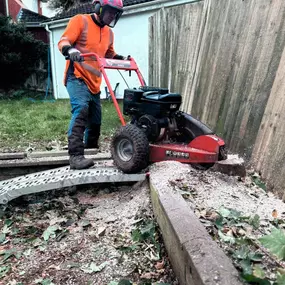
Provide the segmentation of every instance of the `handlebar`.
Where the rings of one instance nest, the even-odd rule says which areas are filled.
[[[141,86],[146,86],[145,80],[144,79],[134,59],[129,55],[126,60],[111,59],[105,58],[101,58],[95,53],[83,53],[85,54],[81,54],[81,61],[83,61],[88,57],[95,57],[95,60],[98,61],[99,65],[100,72],[101,72],[103,76],[107,86],[110,93],[116,109],[119,115],[122,125],[126,124],[122,115],[113,90],[112,89],[109,79],[105,70],[106,69],[113,69],[129,71],[130,74],[132,72],[130,71],[135,71],[137,75],[140,82]],[[69,59],[69,56],[65,56],[66,59]]]
[[[92,60],[94,61],[98,61],[99,63],[101,59],[108,59],[106,58],[101,58],[95,53],[85,53],[81,54],[79,62],[82,62],[86,60],[84,59],[90,57],[94,57],[96,58]],[[124,61],[133,61],[133,58],[129,55],[128,55],[126,60],[118,59],[113,59],[111,60]],[[66,60],[70,60],[70,56],[68,55],[66,56],[65,57]]]

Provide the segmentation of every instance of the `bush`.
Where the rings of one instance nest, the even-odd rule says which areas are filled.
[[[40,60],[46,60],[47,50],[47,45],[43,42],[35,39],[31,33],[27,31],[24,25],[12,23],[10,17],[0,16],[0,64],[2,71],[0,83],[0,89],[8,90],[21,87],[32,73],[36,70]]]

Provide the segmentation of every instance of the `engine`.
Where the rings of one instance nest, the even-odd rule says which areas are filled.
[[[147,136],[150,141],[157,141],[161,133],[161,129],[165,128],[168,132],[176,128],[175,114],[179,109],[182,102],[182,95],[175,93],[169,93],[169,90],[165,88],[145,87],[141,87],[138,89],[126,89],[124,93],[123,112],[124,114],[132,117],[132,123],[134,123],[144,130]]]
[[[138,89],[126,89],[124,92],[124,104],[123,113],[126,115],[135,116],[137,119],[143,115],[150,115],[156,118],[163,118],[168,117],[172,114],[179,110],[180,106],[182,102],[182,95],[175,93],[169,93],[168,89],[162,88],[146,87],[142,87]]]

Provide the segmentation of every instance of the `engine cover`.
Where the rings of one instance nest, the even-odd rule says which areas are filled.
[[[142,87],[138,89],[126,89],[124,92],[124,102],[123,113],[126,115],[133,115],[138,118],[144,115],[150,115],[158,119],[168,117],[178,111],[182,102],[182,95],[175,93],[169,93],[168,89],[162,88],[146,87]]]

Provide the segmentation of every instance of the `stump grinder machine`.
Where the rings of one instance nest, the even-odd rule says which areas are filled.
[[[169,160],[178,161],[182,163],[189,163],[200,168],[208,168],[214,165],[217,161],[226,159],[227,155],[224,140],[219,137],[208,127],[200,121],[188,114],[180,110],[182,102],[182,95],[175,93],[170,93],[167,88],[160,88],[147,86],[135,60],[129,56],[127,60],[118,60],[101,58],[95,53],[82,54],[82,60],[95,59],[99,62],[100,69],[108,88],[122,125],[116,132],[112,138],[111,145],[111,152],[114,163],[119,169],[125,173],[137,173],[146,168],[151,163]],[[123,114],[121,111],[105,70],[107,69],[113,69],[129,71],[130,76],[132,71],[136,72],[141,86],[137,88],[128,88],[124,90],[123,105]],[[130,118],[127,124],[122,114]]]

